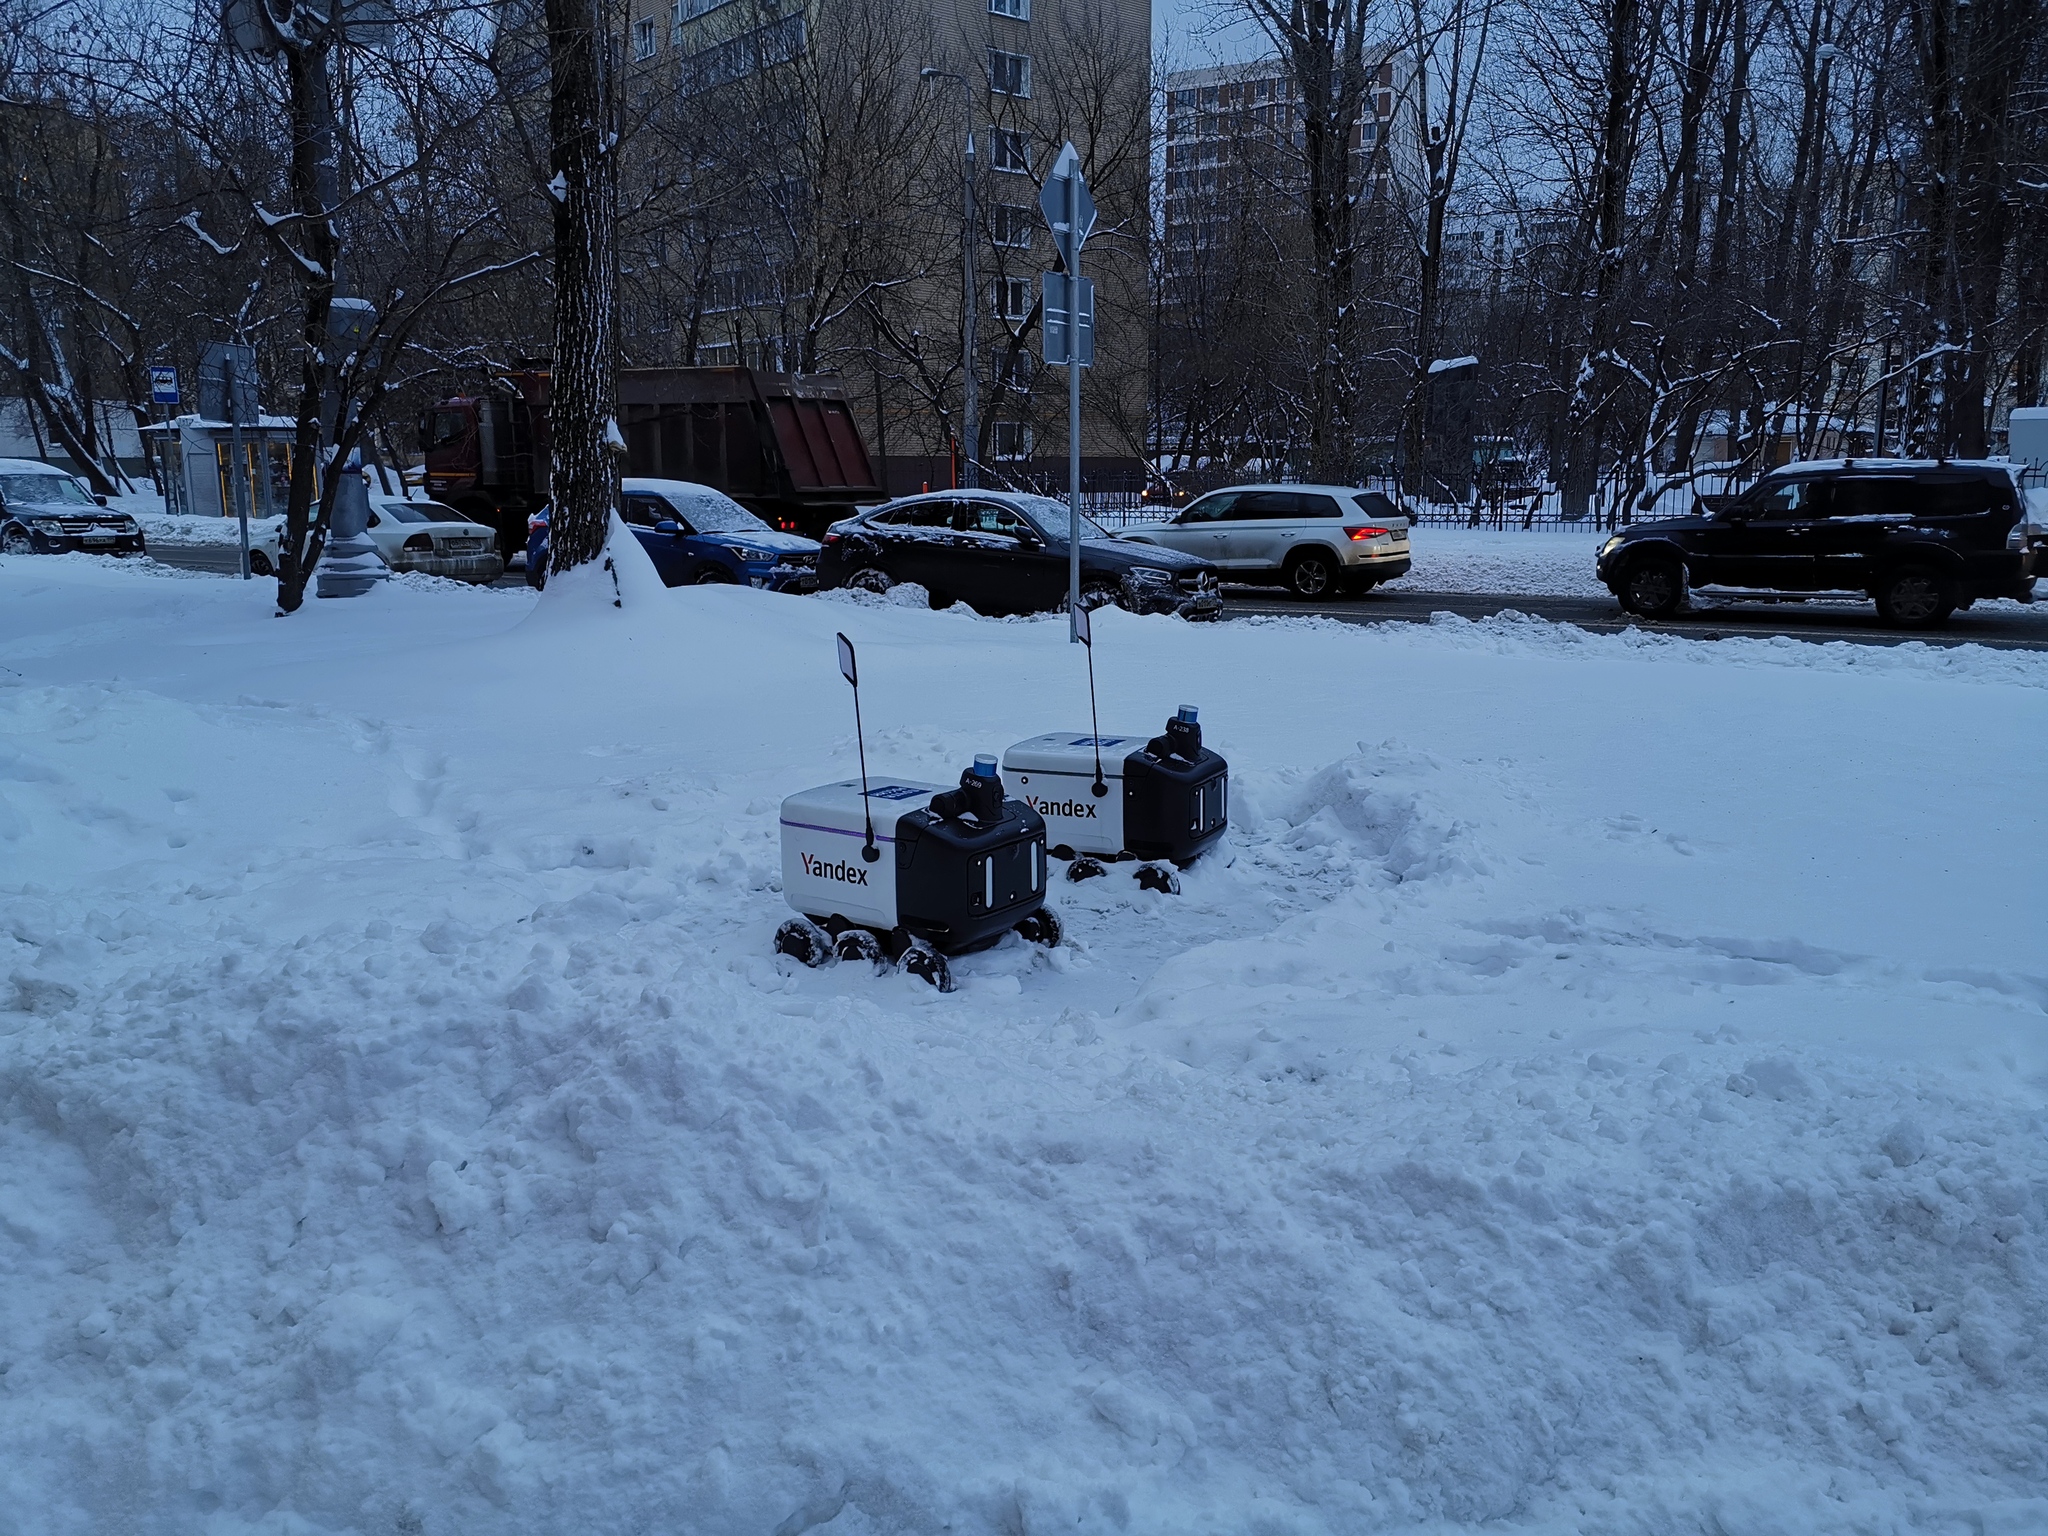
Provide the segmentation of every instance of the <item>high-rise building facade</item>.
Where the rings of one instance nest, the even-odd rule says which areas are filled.
[[[1188,271],[1198,251],[1232,241],[1247,220],[1285,221],[1303,180],[1303,103],[1298,81],[1281,60],[1269,59],[1174,72],[1167,77],[1163,202],[1164,271],[1170,276]],[[1359,185],[1367,201],[1386,198],[1397,174],[1409,172],[1418,159],[1401,95],[1406,76],[1393,59],[1380,63],[1350,143]]]
[[[1062,143],[1071,138],[1085,161],[1102,218],[1082,266],[1097,281],[1097,365],[1084,380],[1083,467],[1097,484],[1137,480],[1144,437],[1150,153],[1150,0],[629,0],[623,342],[633,363],[722,363],[839,375],[895,492],[960,483],[1063,484],[1066,454],[1065,371],[1041,369],[1041,276],[1056,260],[1038,205],[1040,187]],[[968,370],[976,409],[968,440]]]

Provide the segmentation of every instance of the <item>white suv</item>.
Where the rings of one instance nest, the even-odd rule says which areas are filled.
[[[1282,583],[1304,599],[1360,595],[1382,582],[1405,575],[1410,569],[1409,521],[1383,493],[1345,487],[1313,485],[1255,485],[1231,487],[1198,498],[1167,523],[1135,526],[1121,536],[1130,541],[1155,544],[1203,557],[1219,567],[1226,581]]]

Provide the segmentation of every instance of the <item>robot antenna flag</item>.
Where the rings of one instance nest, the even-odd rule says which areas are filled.
[[[861,856],[865,862],[873,863],[879,859],[879,849],[874,839],[871,804],[868,794],[868,780],[865,766],[864,737],[859,704],[857,659],[853,644],[842,632],[836,635],[838,664],[843,677],[853,688],[856,717],[857,746],[859,753],[865,833],[865,839]]]
[[[1095,774],[1092,792],[1098,799],[1109,792],[1102,773],[1100,737],[1092,659],[1092,631],[1090,609],[1084,605],[1075,605],[1073,612],[1073,635],[1086,649],[1091,703],[1091,738],[1093,742]]]

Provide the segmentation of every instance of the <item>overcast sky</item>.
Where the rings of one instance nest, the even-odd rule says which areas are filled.
[[[1257,57],[1270,51],[1261,34],[1234,13],[1227,0],[1152,0],[1155,51],[1166,50],[1172,67],[1183,68]]]

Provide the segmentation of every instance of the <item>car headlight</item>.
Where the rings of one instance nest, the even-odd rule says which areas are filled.
[[[1596,558],[1604,559],[1623,544],[1624,540],[1620,534],[1610,536],[1600,547]]]
[[[60,531],[62,526],[62,520],[57,517],[44,515],[36,515],[25,519],[29,524],[38,530],[47,533]]]
[[[1173,574],[1166,570],[1154,567],[1136,566],[1131,568],[1128,574],[1131,580],[1140,584],[1157,585],[1171,585],[1174,579]]]
[[[727,544],[719,546],[743,564],[753,564],[772,563],[774,555],[744,546]]]

